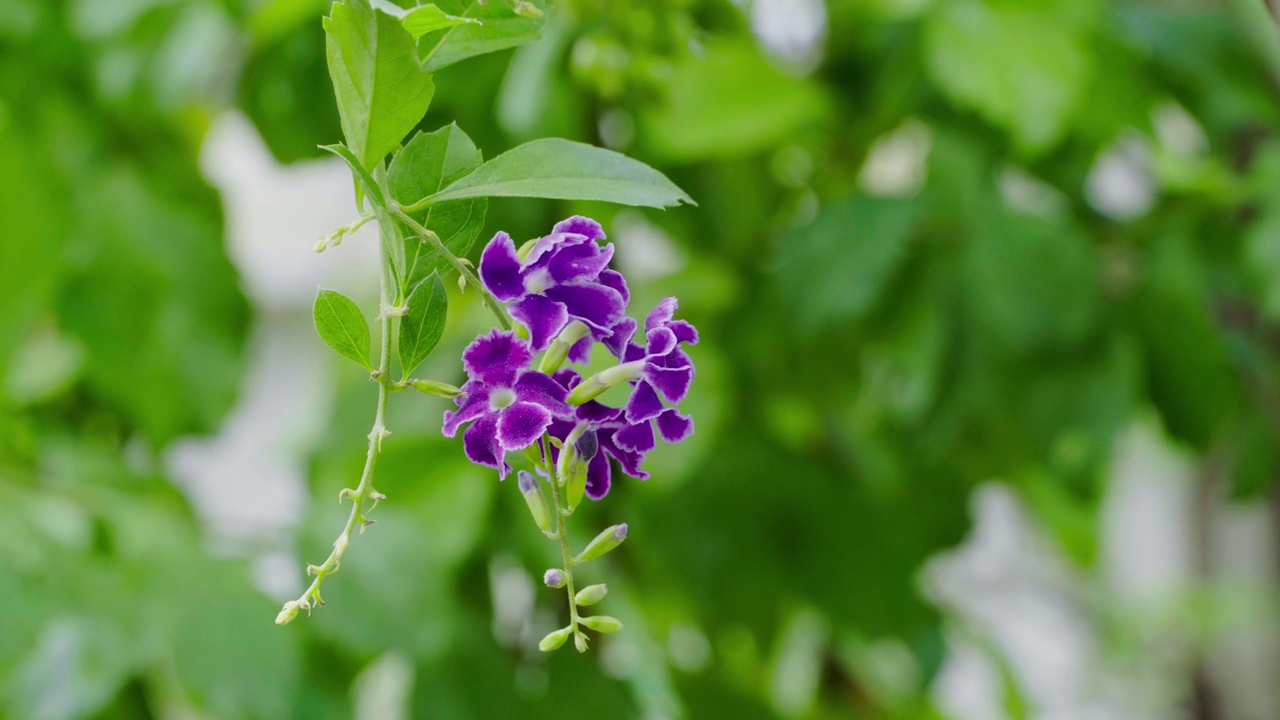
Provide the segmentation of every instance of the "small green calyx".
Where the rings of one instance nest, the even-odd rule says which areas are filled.
[[[564,627],[548,634],[539,642],[539,649],[544,652],[550,652],[556,650],[566,642],[572,631],[572,627]]]
[[[595,584],[584,588],[576,594],[574,601],[577,606],[582,607],[593,605],[601,601],[607,595],[607,586],[604,584]]]
[[[573,559],[574,564],[580,564],[601,557],[619,546],[626,539],[628,530],[627,524],[623,523],[609,527],[596,536],[578,556]]]
[[[615,385],[640,379],[644,370],[644,360],[638,360],[617,365],[599,372],[588,378],[576,387],[568,396],[567,401],[570,405],[581,405],[597,397]]]
[[[616,618],[609,616],[594,616],[580,618],[579,622],[589,628],[601,633],[614,633],[619,631],[623,628],[623,624]]]
[[[411,379],[406,383],[414,389],[424,394],[435,397],[452,400],[458,397],[462,394],[461,390],[455,386],[445,383],[433,380]]]

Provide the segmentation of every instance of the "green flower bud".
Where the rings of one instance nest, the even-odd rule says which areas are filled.
[[[589,333],[589,327],[580,321],[575,320],[567,325],[552,342],[543,355],[539,364],[538,370],[548,375],[552,374],[561,367],[573,345]]]
[[[566,583],[566,578],[563,572],[559,569],[554,568],[547,570],[544,574],[544,583],[551,588],[562,588]]]
[[[411,379],[408,382],[411,387],[424,394],[445,399],[455,399],[461,395],[461,390],[453,385],[437,381],[431,380]]]
[[[573,559],[574,564],[579,564],[602,556],[619,546],[626,539],[628,528],[627,524],[623,523],[608,528],[595,537],[579,555]]]
[[[534,19],[542,18],[544,14],[542,10],[526,0],[521,0],[515,4],[514,9],[515,14],[525,18]]]
[[[568,638],[571,632],[571,627],[568,626],[552,632],[545,636],[539,643],[539,649],[544,652],[550,652],[555,650],[562,646]]]
[[[544,494],[534,476],[529,472],[522,470],[518,474],[518,486],[537,525],[546,533],[551,533],[552,526],[551,521],[552,515]]]
[[[282,609],[278,615],[275,621],[277,625],[283,625],[288,623],[296,617],[298,613],[298,601],[290,601],[285,603]]]
[[[586,379],[571,391],[567,399],[569,405],[580,405],[599,396],[615,385],[626,382],[637,380],[642,376],[644,368],[644,360],[638,360],[621,364],[605,369]]]
[[[584,588],[576,594],[574,601],[577,606],[588,606],[593,605],[601,601],[607,593],[607,586],[604,584],[596,584]]]
[[[622,623],[618,620],[610,616],[593,616],[578,619],[580,623],[591,629],[601,633],[612,633],[620,631],[623,627]]]
[[[588,650],[587,639],[584,634],[576,633],[575,636],[575,646],[578,652],[583,653]]]

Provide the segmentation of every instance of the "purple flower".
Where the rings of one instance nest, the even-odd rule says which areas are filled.
[[[672,319],[678,304],[676,298],[670,297],[661,301],[645,318],[646,346],[629,343],[622,354],[624,362],[644,362],[641,377],[635,384],[623,412],[624,427],[616,433],[615,440],[620,447],[629,451],[644,453],[652,449],[656,444],[652,421],[656,421],[659,434],[668,442],[680,442],[693,432],[693,419],[663,404],[663,399],[673,404],[680,402],[687,394],[695,373],[692,361],[679,344],[692,344],[698,343],[698,332],[688,321]]]
[[[444,412],[443,434],[453,438],[461,425],[472,423],[463,434],[466,456],[475,463],[497,468],[504,479],[511,468],[505,461],[505,452],[520,450],[534,443],[555,419],[573,417],[573,410],[565,401],[566,389],[546,374],[526,369],[533,356],[527,342],[509,332],[495,330],[474,340],[463,353],[463,363],[469,379],[461,388],[463,394],[456,400],[458,410]]]
[[[578,319],[590,327],[592,338],[603,340],[612,336],[614,328],[622,318],[630,295],[621,274],[607,267],[614,251],[612,243],[602,246],[595,242],[606,237],[599,223],[589,218],[574,216],[555,225],[552,233],[538,240],[522,262],[519,257],[515,244],[506,232],[499,232],[484,249],[479,266],[480,277],[494,297],[507,304],[513,317],[529,328],[532,350],[541,352],[571,319]],[[592,340],[584,337],[571,349],[570,358],[576,362],[586,362]]]
[[[586,423],[589,429],[578,441],[577,450],[588,461],[586,489],[585,494],[594,500],[602,499],[611,488],[612,472],[610,458],[616,460],[623,472],[630,476],[643,480],[648,478],[649,474],[640,468],[645,453],[622,448],[616,440],[616,433],[626,426],[621,408],[612,408],[593,400],[576,407],[573,418],[555,418],[547,429],[550,435],[564,442],[578,424]],[[579,374],[571,368],[558,370],[553,377],[565,390],[570,390],[581,382]],[[560,450],[550,445],[551,459],[553,465],[558,459]]]

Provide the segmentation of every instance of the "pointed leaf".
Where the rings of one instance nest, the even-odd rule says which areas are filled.
[[[428,33],[463,24],[470,24],[481,25],[480,21],[473,18],[460,17],[447,14],[436,5],[423,5],[411,10],[400,19],[404,28],[416,39]]]
[[[481,165],[476,171],[413,205],[410,209],[418,209],[434,203],[473,197],[531,197],[573,200],[595,200],[627,205],[659,208],[678,205],[682,202],[695,204],[689,196],[661,173],[645,164],[615,152],[585,144],[557,138],[548,138],[533,141],[517,147]]]
[[[357,304],[352,300],[341,293],[333,290],[321,289],[316,299],[313,309],[314,322],[319,335],[326,343],[340,354],[357,362],[372,371],[373,367],[369,358],[371,343],[371,336],[368,324]]]
[[[485,2],[481,0],[438,0],[437,4],[441,10],[454,16],[479,20],[480,24],[458,25],[426,34],[420,38],[418,46],[424,69],[432,72],[473,56],[503,50],[537,40],[546,17],[530,18],[516,14],[510,2]],[[538,0],[533,4],[541,10],[545,9],[545,3]]]
[[[431,77],[417,62],[414,40],[395,17],[375,10],[367,0],[347,0],[334,4],[324,23],[327,36],[327,57],[346,143],[364,168],[372,170],[422,118],[430,104],[434,89]]]
[[[444,285],[438,275],[433,274],[422,282],[411,294],[408,300],[409,313],[401,320],[399,334],[399,352],[403,375],[407,377],[430,353],[438,343],[443,333],[448,306],[447,295]]]
[[[388,174],[388,185],[393,198],[407,203],[437,192],[449,184],[467,175],[482,164],[482,155],[467,135],[455,125],[451,124],[431,133],[418,133],[392,161]],[[482,198],[469,198],[462,200],[439,203],[413,214],[416,219],[439,236],[444,245],[456,256],[465,256],[483,228],[488,201]],[[413,287],[435,271],[445,275],[450,266],[437,252],[416,237],[407,237],[405,254],[409,268],[407,274],[409,287]]]
[[[385,201],[380,188],[352,151],[342,144],[320,146],[320,149],[333,153],[344,160],[353,171],[360,189],[377,205],[381,207],[385,207]]]

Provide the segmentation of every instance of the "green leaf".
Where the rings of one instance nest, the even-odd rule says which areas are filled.
[[[327,57],[346,143],[365,169],[371,169],[404,138],[422,118],[430,104],[434,90],[431,76],[417,64],[413,39],[395,17],[374,10],[366,0],[348,0],[333,5],[330,16],[323,19],[327,37]]]
[[[515,47],[537,39],[546,17],[530,18],[517,15],[509,2],[484,2],[480,0],[440,0],[437,4],[442,11],[457,17],[478,20],[476,24],[462,24],[427,33],[419,41],[418,46],[424,69],[432,72],[471,57]],[[545,2],[534,2],[539,9],[545,9]]]
[[[340,354],[359,363],[372,371],[373,367],[369,357],[371,342],[369,326],[357,304],[351,299],[336,291],[321,289],[316,299],[313,309],[314,322],[319,335],[326,343]]]
[[[787,75],[768,61],[751,38],[740,41],[712,43],[703,54],[688,56],[675,66],[665,89],[665,103],[649,103],[642,118],[646,146],[674,160],[689,161],[753,153],[778,143],[825,114],[826,101],[816,82]]]
[[[448,305],[447,293],[439,276],[433,274],[416,287],[408,299],[409,313],[402,318],[399,331],[399,352],[403,374],[406,378],[430,353],[438,343],[443,333]]]
[[[404,28],[416,39],[428,33],[463,24],[470,24],[481,25],[480,21],[473,18],[459,17],[447,14],[436,5],[424,5],[411,10],[400,19]]]
[[[914,200],[856,196],[827,204],[812,223],[795,230],[778,250],[777,280],[780,291],[794,311],[794,319],[801,330],[810,332],[842,323],[865,320],[885,299],[889,287],[907,258],[911,233],[920,208]]]
[[[615,152],[585,144],[557,138],[547,138],[533,141],[517,147],[485,163],[474,172],[414,204],[413,209],[449,200],[476,197],[532,197],[552,199],[605,201],[626,205],[660,208],[678,205],[682,202],[695,204],[689,196],[661,173],[645,164]]]
[[[371,199],[378,206],[385,207],[385,199],[379,186],[352,151],[342,144],[320,146],[320,149],[333,153],[344,160],[355,174],[360,187]]]
[[[1085,87],[1093,68],[1089,33],[1096,18],[1096,1],[1058,0],[1029,4],[984,2],[980,0],[960,0],[940,5],[924,28],[925,60],[938,86],[958,104],[978,111],[994,123],[1008,129],[1019,147],[1027,152],[1045,151],[1063,137],[1071,117],[1083,104]]]
[[[478,168],[483,161],[482,155],[468,136],[453,123],[434,132],[417,134],[392,161],[388,174],[388,184],[392,197],[402,202],[410,202],[435,193]],[[483,228],[488,202],[485,198],[471,198],[462,200],[433,204],[423,212],[412,213],[418,221],[438,235],[445,246],[456,256],[465,257]],[[416,237],[407,237],[405,241],[405,255],[407,259],[406,285],[413,288],[433,272],[446,273],[451,266],[436,251]]]

